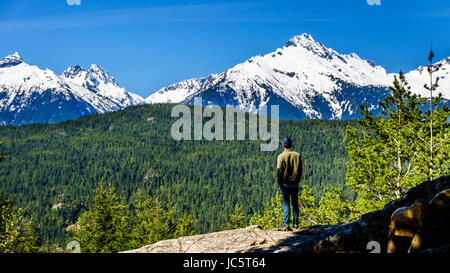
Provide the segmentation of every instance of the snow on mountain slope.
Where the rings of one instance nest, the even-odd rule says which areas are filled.
[[[420,66],[420,67],[405,74],[405,77],[411,87],[412,91],[424,97],[430,97],[430,91],[426,89],[424,87],[425,82],[430,87],[430,78],[429,74],[427,70],[427,66]],[[440,70],[433,74],[433,83],[438,76],[439,78],[439,85],[436,94],[432,94],[436,96],[438,92],[442,93],[443,97],[450,100],[450,57],[448,57],[434,64],[434,66],[441,64]]]
[[[118,109],[144,101],[140,97],[125,93],[114,83],[104,81],[97,85],[95,92],[75,82],[69,81],[64,77],[57,75],[52,71],[48,69],[43,70],[37,67],[24,63],[18,52],[4,58],[0,63],[0,123],[6,124],[51,123],[67,120],[93,113],[101,113]],[[114,92],[108,93],[106,87],[114,86]],[[92,83],[97,79],[93,76]]]
[[[61,75],[66,81],[83,87],[98,95],[105,97],[111,100],[122,107],[139,104],[144,102],[144,99],[137,95],[128,92],[123,88],[119,86],[114,79],[106,70],[95,64],[92,64],[87,71],[77,65],[69,68],[65,71]]]
[[[161,89],[147,98],[145,102],[152,103],[180,103],[189,96],[193,94],[198,91],[203,89],[216,79],[219,76],[216,74],[212,74],[206,77],[195,79],[189,79],[169,86]]]
[[[353,53],[349,54],[341,54],[330,48],[325,47],[322,43],[315,41],[308,33],[292,37],[283,47],[263,56],[255,56],[246,61],[235,66],[222,73],[213,75],[208,82],[203,78],[184,81],[162,89],[146,99],[148,103],[166,102],[179,103],[193,103],[194,98],[201,97],[205,105],[212,104],[223,106],[232,105],[240,109],[258,113],[264,105],[280,105],[280,117],[296,119],[312,118],[335,119],[359,118],[359,104],[364,103],[376,112],[379,108],[378,102],[388,94],[394,74],[387,74],[385,69]],[[411,74],[406,77],[417,79],[420,83],[419,78]]]

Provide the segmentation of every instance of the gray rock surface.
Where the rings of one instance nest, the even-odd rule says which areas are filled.
[[[433,181],[427,181],[411,189],[401,198],[393,201],[386,205],[383,209],[365,214],[353,221],[334,225],[313,226],[305,229],[293,231],[280,231],[276,230],[264,231],[258,226],[251,226],[244,229],[229,230],[162,241],[134,250],[127,251],[127,253],[240,253],[244,252],[251,253],[262,253],[266,252],[275,253],[291,252],[302,253],[367,253],[373,250],[372,245],[377,244],[381,253],[386,253],[390,220],[390,216],[399,207],[412,205],[416,199],[430,200],[439,192],[450,187],[450,176],[445,176]],[[449,251],[450,237],[450,230],[445,226],[440,233],[437,228],[427,234],[427,244],[423,252],[430,253],[445,252]],[[449,223],[450,215],[444,215],[445,223]]]

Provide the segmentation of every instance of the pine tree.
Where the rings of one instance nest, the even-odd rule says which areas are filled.
[[[380,208],[389,201],[401,197],[405,190],[413,186],[417,183],[413,175],[415,170],[414,153],[417,146],[417,139],[416,134],[420,127],[421,113],[419,106],[422,102],[421,98],[411,92],[403,74],[400,70],[399,77],[395,76],[393,84],[391,88],[392,94],[388,95],[379,105],[382,109],[381,114],[376,117],[372,116],[367,106],[361,104],[361,111],[363,118],[360,123],[364,129],[362,135],[354,128],[348,127],[347,136],[349,140],[347,147],[351,160],[347,165],[346,185],[358,193],[355,209],[364,212]]]
[[[165,209],[162,204],[157,198],[153,198],[150,196],[146,196],[139,192],[136,199],[134,202],[135,209],[132,219],[132,227],[131,235],[132,239],[130,243],[132,248],[141,247],[141,246],[151,244],[161,240],[176,238],[177,236],[177,225],[174,220],[174,211],[170,209]],[[192,224],[189,219],[184,218],[183,224],[187,225],[179,230],[184,232],[183,228],[189,231],[189,224]],[[171,207],[170,203],[167,207]]]
[[[302,186],[302,189],[299,195],[299,227],[305,227],[313,225],[317,225],[319,224],[316,218],[317,214],[317,206],[316,199],[313,194],[312,190],[309,186],[305,185],[306,186]]]
[[[281,195],[278,191],[274,196],[264,202],[262,214],[255,212],[251,218],[249,222],[250,225],[259,225],[262,229],[267,230],[276,228],[281,226],[283,218],[283,207],[281,199]]]
[[[7,154],[3,152],[0,152],[0,162],[2,162],[7,156]],[[0,148],[2,145],[2,141],[0,141]]]
[[[327,225],[336,224],[348,219],[351,214],[351,210],[349,202],[344,197],[342,188],[330,187],[325,187],[324,190],[323,196],[321,197],[316,210],[316,221],[320,224]]]
[[[33,222],[23,217],[22,210],[13,208],[13,202],[0,195],[0,253],[31,253],[38,252],[39,248],[37,243],[38,239],[35,233]]]
[[[236,203],[234,210],[234,211],[230,216],[230,222],[227,227],[227,229],[237,229],[244,228],[247,224],[247,218],[239,203]]]
[[[0,253],[29,253],[38,252],[39,248],[37,243],[38,237],[36,236],[33,222],[23,217],[21,209],[15,209],[12,201],[3,197],[2,193],[0,193]],[[7,157],[6,153],[2,152],[0,154],[0,163]],[[0,146],[3,144],[0,140]]]
[[[109,185],[105,188],[101,182],[96,190],[93,203],[89,210],[83,213],[79,218],[76,224],[75,235],[73,240],[80,242],[82,253],[112,253],[127,249],[129,236],[129,231],[128,224],[129,216],[127,212],[128,206],[122,205],[115,192],[115,188]]]
[[[429,105],[429,109],[423,117],[421,129],[417,132],[417,137],[420,139],[419,144],[419,148],[416,154],[417,160],[417,169],[416,173],[419,180],[424,178],[431,180],[437,177],[450,173],[449,160],[449,149],[450,137],[448,117],[450,116],[449,108],[446,104],[439,106],[443,102],[442,93],[438,93],[437,96],[433,96],[433,92],[437,92],[439,79],[437,76],[433,82],[433,74],[440,70],[441,64],[433,64],[434,53],[431,49],[428,58],[429,63],[427,68],[430,78],[430,83],[424,85],[424,88],[430,91],[430,96],[428,99]]]
[[[192,216],[185,211],[184,211],[183,215],[177,222],[177,224],[175,233],[175,237],[180,237],[189,236],[197,234],[193,226],[193,223]]]
[[[433,91],[437,90],[439,77],[436,78],[435,82],[433,82],[433,73],[437,72],[440,68],[440,64],[435,67],[433,67],[433,62],[432,62],[434,55],[434,54],[431,48],[430,50],[429,57],[428,56],[429,64],[427,67],[427,70],[430,76],[430,85],[424,84],[425,88],[430,91],[430,95],[429,102],[430,106],[429,113],[430,119],[429,117],[430,125],[430,154],[430,161],[433,161],[433,107],[434,103],[435,105],[433,98]],[[429,171],[432,172],[432,170]]]

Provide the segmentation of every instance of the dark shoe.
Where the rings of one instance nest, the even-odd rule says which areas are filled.
[[[284,224],[281,226],[282,227],[276,230],[283,231],[292,231],[292,229],[288,226],[290,225]]]

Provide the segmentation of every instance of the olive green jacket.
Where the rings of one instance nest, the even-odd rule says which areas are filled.
[[[296,152],[291,149],[286,149],[277,157],[277,176],[279,184],[298,184],[302,176],[302,161],[300,155]]]

